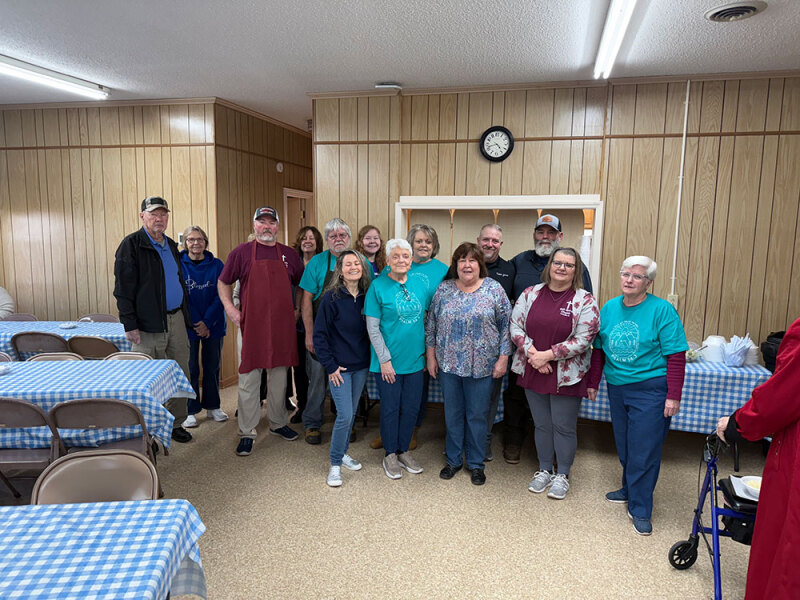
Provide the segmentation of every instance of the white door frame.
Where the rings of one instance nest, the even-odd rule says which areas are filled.
[[[395,237],[405,238],[410,224],[408,220],[408,211],[416,209],[469,210],[514,209],[512,210],[529,209],[557,210],[562,209],[590,209],[595,211],[592,233],[592,247],[589,268],[592,279],[599,288],[602,244],[603,218],[603,205],[598,194],[586,194],[584,195],[530,195],[504,196],[500,195],[472,196],[400,196],[399,202],[395,203]]]
[[[302,198],[306,200],[313,200],[314,196],[313,192],[305,190],[301,190],[293,188],[283,187],[283,215],[288,215],[288,198],[293,197]],[[284,219],[284,240],[289,244],[288,220]]]

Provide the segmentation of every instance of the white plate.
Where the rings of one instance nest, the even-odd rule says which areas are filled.
[[[745,484],[744,481],[746,479],[750,480],[761,479],[760,477],[749,476],[745,477],[739,477],[731,475],[730,478],[735,495],[740,498],[752,502],[757,502],[759,498],[758,496],[759,491]]]
[[[0,375],[3,375],[11,372],[12,368],[10,364],[0,364]]]
[[[59,328],[64,329],[73,329],[77,327],[77,324],[73,322],[66,322],[59,324]]]
[[[762,480],[761,476],[746,476],[741,479],[745,493],[752,497],[753,499],[758,500],[760,495],[760,491]]]

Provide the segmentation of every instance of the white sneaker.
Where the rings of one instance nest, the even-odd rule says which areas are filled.
[[[196,428],[198,425],[196,418],[194,415],[189,415],[183,423],[182,426],[185,428]]]
[[[353,471],[357,471],[362,469],[362,464],[358,461],[347,454],[342,457],[342,465],[349,470]]]
[[[331,466],[329,472],[327,479],[327,485],[331,487],[339,487],[342,485],[341,468],[340,466]]]
[[[225,412],[218,408],[219,409],[207,410],[207,417],[217,422],[222,422],[227,421],[229,417]]]

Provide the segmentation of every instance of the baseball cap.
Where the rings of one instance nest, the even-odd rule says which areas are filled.
[[[168,205],[167,201],[160,197],[156,196],[151,196],[146,198],[142,201],[141,212],[149,212],[154,210],[158,208],[162,208],[169,211]]]
[[[270,207],[260,207],[255,211],[253,219],[254,221],[263,216],[267,216],[279,221],[278,213],[274,208]]]
[[[538,229],[541,225],[546,225],[551,227],[557,231],[562,232],[560,220],[556,216],[548,214],[544,214],[537,221],[535,229]]]

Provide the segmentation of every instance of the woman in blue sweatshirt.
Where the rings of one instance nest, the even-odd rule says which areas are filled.
[[[352,250],[346,250],[338,257],[329,288],[323,294],[314,326],[313,337],[314,346],[320,363],[326,370],[330,384],[330,392],[336,407],[337,413],[331,437],[330,456],[330,468],[327,480],[328,486],[337,487],[342,485],[341,466],[353,471],[361,470],[362,464],[347,454],[350,436],[359,399],[366,381],[370,359],[370,345],[363,313],[365,295],[373,277],[363,256]]]
[[[190,344],[190,356],[189,367],[191,384],[198,398],[188,400],[188,416],[182,427],[197,427],[196,414],[205,408],[209,419],[220,422],[228,420],[227,414],[221,410],[219,389],[221,354],[227,325],[224,310],[217,291],[217,278],[225,265],[208,250],[208,236],[199,226],[189,226],[183,234],[184,251],[180,254],[188,296],[189,306],[193,328],[188,329]],[[199,388],[200,360],[202,360],[203,374],[202,394]]]

